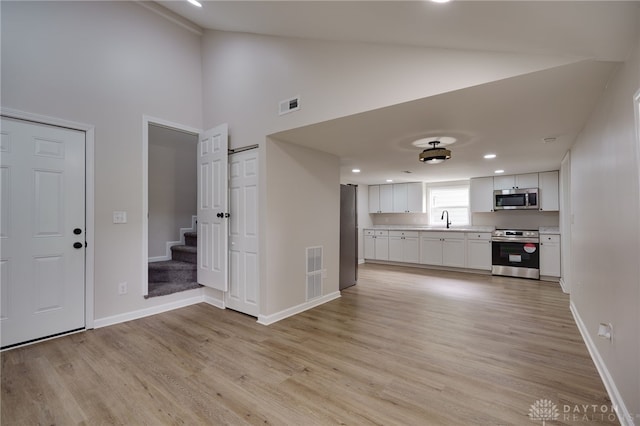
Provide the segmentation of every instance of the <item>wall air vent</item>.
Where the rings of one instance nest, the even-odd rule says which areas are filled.
[[[308,301],[316,298],[322,296],[322,281],[324,273],[323,266],[323,246],[317,246],[315,247],[310,247],[306,248],[306,300]]]
[[[300,97],[299,95],[292,98],[284,100],[279,103],[279,115],[282,115],[296,111],[300,109]]]

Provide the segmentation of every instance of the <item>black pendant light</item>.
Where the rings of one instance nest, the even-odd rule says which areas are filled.
[[[424,150],[419,156],[420,161],[426,164],[438,164],[443,162],[446,160],[451,158],[451,151],[445,148],[436,146],[441,142],[436,140],[428,142],[433,147]]]

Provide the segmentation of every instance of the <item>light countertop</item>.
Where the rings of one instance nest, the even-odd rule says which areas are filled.
[[[558,234],[559,236],[560,232],[559,227],[540,227],[539,229],[539,233],[542,234]]]
[[[405,231],[434,231],[457,232],[493,232],[496,228],[493,226],[474,226],[470,225],[466,226],[453,226],[448,229],[443,226],[413,225],[374,225],[370,226],[364,227],[362,229],[384,230],[388,230],[392,231],[396,230]],[[555,234],[560,235],[559,227],[539,227],[539,234]]]
[[[493,232],[496,228],[492,226],[453,226],[447,229],[445,226],[412,225],[375,225],[362,228],[364,229],[385,230],[418,231],[434,231],[457,232]]]

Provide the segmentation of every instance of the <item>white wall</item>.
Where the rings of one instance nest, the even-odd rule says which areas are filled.
[[[147,299],[142,298],[142,268],[146,268],[146,259],[142,259],[142,120],[144,114],[196,128],[202,128],[201,65],[201,44],[198,36],[131,2],[3,2],[1,6],[1,102],[4,107],[95,125],[95,315],[98,319],[146,308],[183,297],[179,295]],[[112,225],[112,213],[115,209],[128,212],[128,224]],[[129,294],[118,296],[118,282],[128,282]]]
[[[323,246],[325,277],[323,284],[323,296],[339,291],[339,279],[340,188],[339,173],[339,159],[335,156],[288,143],[271,140],[266,145],[266,161],[270,169],[265,185],[266,189],[266,212],[264,231],[261,235],[261,247],[263,255],[261,261],[261,315],[272,315],[306,302],[306,247]]]
[[[291,38],[262,36],[253,34],[212,31],[206,31],[203,40],[204,113],[205,127],[210,128],[221,122],[229,122],[232,147],[258,143],[268,134],[383,107],[569,63],[569,58],[422,48],[359,43],[340,43]],[[296,95],[301,95],[301,110],[278,117],[278,102]]]
[[[571,302],[583,324],[593,348],[602,361],[629,412],[634,415],[636,424],[640,421],[640,264],[640,199],[638,153],[640,146],[634,119],[633,97],[640,87],[640,39],[631,57],[617,71],[610,81],[586,127],[571,150],[570,184],[573,221],[571,233],[572,271]],[[601,322],[613,324],[613,342],[597,337],[598,326]]]
[[[148,208],[149,212],[148,229],[148,257],[155,257],[166,256],[166,243],[181,240],[179,229],[192,227],[192,216],[197,215],[197,182],[196,151],[198,136],[154,125],[149,125],[148,141]]]

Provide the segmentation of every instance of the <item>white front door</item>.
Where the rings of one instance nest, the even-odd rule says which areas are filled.
[[[223,124],[200,135],[197,151],[198,157],[198,202],[197,277],[198,283],[221,291],[228,291],[228,224],[229,220],[228,199],[228,124]]]
[[[230,170],[229,196],[231,205],[230,212],[230,229],[229,233],[230,243],[229,251],[230,261],[230,289],[225,295],[225,303],[226,307],[257,317],[259,313],[258,294],[258,266],[259,262],[258,253],[258,148],[231,155],[229,164]]]
[[[1,118],[0,168],[1,197],[0,230],[0,302],[1,346],[4,347],[78,329],[85,328],[85,133],[77,131],[12,119]]]

